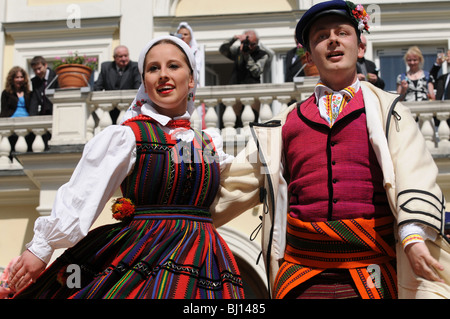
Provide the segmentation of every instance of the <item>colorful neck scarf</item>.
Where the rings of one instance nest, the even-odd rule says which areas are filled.
[[[326,120],[330,127],[332,127],[339,115],[348,103],[354,96],[359,89],[360,85],[358,79],[353,85],[343,89],[339,91],[334,91],[326,86],[321,82],[317,84],[315,89],[316,99],[318,102],[319,111],[322,118]]]

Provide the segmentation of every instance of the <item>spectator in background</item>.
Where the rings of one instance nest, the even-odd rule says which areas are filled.
[[[202,76],[200,76],[203,71],[202,66],[203,68],[204,58],[204,53],[201,51],[195,38],[193,30],[190,25],[186,22],[181,22],[178,27],[177,30],[177,34],[179,34],[182,40],[187,44],[188,44],[192,51],[194,55],[196,61],[197,69],[197,74],[199,81],[201,77]]]
[[[14,66],[9,72],[7,76],[5,88],[2,93],[1,98],[1,108],[0,117],[22,117],[32,115],[37,115],[30,111],[31,93],[29,86],[29,80],[27,72],[21,66]]]
[[[127,46],[120,45],[114,49],[113,61],[102,62],[100,73],[93,89],[97,91],[102,90],[115,90],[138,89],[141,83],[141,78],[138,69],[137,62],[131,61],[129,58],[129,52]]]
[[[234,66],[229,84],[250,84],[261,83],[261,77],[264,71],[265,66],[270,57],[268,53],[259,47],[259,38],[254,30],[249,30],[240,35],[236,35],[232,38],[221,45],[219,49],[220,53],[229,59],[234,61]],[[237,116],[236,127],[242,127],[241,114],[244,106],[239,102],[234,107]],[[258,119],[259,113],[259,102],[257,102],[252,105],[253,112],[256,120]],[[224,110],[222,105],[221,107],[220,114],[220,119],[222,119],[222,115]],[[240,41],[240,45],[235,44],[238,39]],[[222,123],[219,124],[222,128]]]
[[[259,38],[254,30],[244,31],[244,34],[235,36],[221,45],[219,51],[223,55],[229,59],[234,61],[234,67],[230,81],[230,84],[242,84],[261,83],[261,75],[263,74],[265,65],[269,58],[268,53],[259,47]],[[232,45],[238,40],[240,41],[240,46]]]
[[[1,106],[0,117],[25,117],[31,115],[36,115],[36,113],[30,109],[31,93],[29,86],[29,80],[27,72],[21,66],[14,66],[8,73],[5,88],[1,95]],[[31,151],[31,147],[35,137],[33,133],[29,133],[25,138],[28,146],[28,151]],[[15,145],[18,139],[16,133],[9,136],[11,148],[11,152],[15,151]]]
[[[450,78],[450,72],[442,75],[438,78],[438,73],[441,68],[442,64],[446,61],[450,64],[450,51],[448,49],[446,57],[444,53],[439,53],[437,59],[430,72],[431,76],[436,79],[434,87],[436,90],[436,100],[441,100],[450,99],[450,84],[449,86]]]
[[[399,74],[397,78],[397,93],[401,95],[400,100],[403,101],[414,101],[435,100],[433,82],[435,81],[428,71],[423,70],[424,57],[423,56],[420,49],[416,46],[411,46],[404,56],[404,60],[409,68],[409,70],[405,73]]]
[[[196,67],[197,77],[198,81],[197,86],[199,86],[202,79],[202,75],[204,71],[204,52],[201,51],[195,38],[193,30],[190,25],[186,22],[181,22],[177,29],[177,33],[182,40],[187,44],[188,44],[195,58],[196,62]],[[205,123],[205,117],[206,111],[204,102],[197,107],[198,116],[202,119],[202,129],[206,128]]]
[[[141,77],[139,73],[137,62],[131,61],[129,57],[129,51],[127,47],[123,45],[119,45],[114,50],[113,61],[102,62],[100,73],[97,80],[94,85],[94,91],[109,90],[117,90],[138,89],[141,83]],[[115,123],[120,112],[119,110],[115,108],[110,113],[113,123]]]
[[[295,39],[296,45],[297,46],[293,48],[286,53],[285,66],[285,82],[293,82],[293,78],[296,76],[304,76],[305,74],[303,70],[299,72],[303,65],[301,61],[301,55],[303,55],[298,53],[300,49],[302,53],[301,47],[297,40],[298,39]]]
[[[32,115],[52,115],[53,108],[53,104],[46,95],[45,90],[50,89],[58,88],[58,83],[55,79],[56,75],[55,71],[49,68],[47,62],[45,58],[41,56],[35,56],[30,63],[32,69],[35,75],[31,80],[32,84],[32,92],[30,108]]]
[[[385,83],[381,77],[379,77],[379,70],[376,66],[375,63],[362,57],[363,58],[358,58],[357,65],[357,76],[360,81],[368,81],[380,89],[384,89]],[[364,51],[365,55],[367,48],[367,40],[365,36],[361,34],[361,41]]]

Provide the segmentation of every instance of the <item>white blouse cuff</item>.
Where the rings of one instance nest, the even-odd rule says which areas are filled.
[[[399,234],[403,248],[404,249],[409,245],[416,242],[424,242],[425,240],[429,240],[433,241],[436,240],[437,234],[434,230],[429,227],[414,222],[412,223],[408,223],[403,225],[399,227]]]
[[[35,235],[32,241],[26,245],[26,248],[37,257],[47,264],[48,264],[50,260],[54,250],[48,243],[44,238]]]

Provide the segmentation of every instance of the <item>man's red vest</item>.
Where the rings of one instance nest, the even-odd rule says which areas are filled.
[[[362,92],[359,90],[349,103],[344,108],[331,129],[320,116],[314,95],[301,104],[297,109],[289,114],[282,132],[288,175],[290,212],[290,216],[307,222],[361,218],[370,219],[376,217],[387,216],[391,214],[383,184],[383,175],[368,137]]]

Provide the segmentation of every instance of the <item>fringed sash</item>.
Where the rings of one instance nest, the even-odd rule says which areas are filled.
[[[393,224],[394,218],[391,216],[368,220],[364,219],[353,219],[322,222],[303,222],[288,215],[287,234],[287,245],[284,258],[285,260],[280,269],[275,280],[274,291],[275,298],[283,298],[290,290],[325,270],[335,268],[348,269],[361,297],[365,299],[372,299],[397,298],[394,239],[393,232]]]

